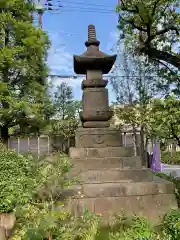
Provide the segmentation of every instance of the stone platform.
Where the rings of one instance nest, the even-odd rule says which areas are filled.
[[[70,148],[70,156],[74,165],[71,176],[79,178],[80,183],[72,188],[73,196],[69,202],[69,207],[75,215],[81,215],[85,209],[87,209],[92,212],[102,215],[103,223],[107,223],[110,222],[113,216],[122,212],[128,215],[136,214],[144,216],[150,219],[155,223],[159,222],[161,216],[165,214],[170,208],[177,208],[177,205],[174,193],[174,185],[171,183],[153,175],[151,170],[142,167],[140,157],[133,156],[133,148],[129,147],[104,147],[100,148]]]
[[[155,178],[150,170],[142,167],[140,156],[135,157],[132,148],[126,148],[122,147],[122,136],[119,130],[109,128],[110,123],[109,121],[113,115],[113,111],[109,108],[108,91],[106,88],[108,81],[102,79],[102,74],[108,74],[112,68],[116,60],[116,55],[110,56],[100,51],[99,47],[100,43],[96,38],[95,26],[89,24],[88,29],[88,41],[85,42],[87,49],[84,53],[78,56],[74,54],[74,70],[76,74],[82,74],[86,75],[86,79],[82,83],[82,88],[83,92],[82,99],[82,112],[80,112],[80,117],[82,124],[82,128],[77,129],[76,134],[75,148],[70,149],[70,156],[74,165],[73,172],[69,175],[76,176],[81,182],[71,189],[68,194],[73,195],[68,202],[70,208],[77,215],[81,215],[86,208],[91,211],[102,215],[102,219],[105,223],[110,221],[112,216],[122,211],[126,214],[131,214],[135,213],[139,215],[143,215],[157,222],[159,216],[161,216],[169,209],[177,206],[175,195],[173,194],[174,188],[173,184],[158,178]]]

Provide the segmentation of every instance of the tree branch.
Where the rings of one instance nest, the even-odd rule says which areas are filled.
[[[136,29],[142,32],[147,32],[147,29],[144,28],[136,25],[134,21],[135,20],[129,20],[125,19],[121,16],[120,15],[119,13],[119,19],[120,19],[126,23],[131,24],[131,27],[132,25],[133,29]]]
[[[145,54],[149,56],[149,58],[156,60],[160,60],[165,61],[170,64],[179,69],[180,69],[180,56],[178,55],[176,56],[170,53],[163,51],[157,49],[152,47],[149,47],[145,45],[146,46],[143,46],[139,48],[140,52]]]
[[[166,68],[171,72],[171,74],[175,76],[176,74],[176,72],[175,72],[164,63],[157,59],[154,60],[156,61],[162,65]]]
[[[157,4],[162,0],[157,0],[154,4],[153,10],[152,13],[152,18],[155,14],[155,10],[156,12]]]
[[[126,7],[123,1],[124,0],[121,0],[122,5],[121,9],[123,10],[121,11],[124,11],[132,13],[138,13],[137,7],[136,9],[128,9],[127,6]]]
[[[175,132],[175,130],[173,124],[172,123],[170,124],[173,137],[175,138],[178,144],[179,147],[180,145],[180,139]]]
[[[170,31],[175,31],[177,35],[179,34],[179,30],[176,26],[170,25],[168,25],[164,27],[164,29],[157,31],[156,32],[156,33],[150,36],[145,43],[149,43],[151,41],[157,36],[164,34]]]

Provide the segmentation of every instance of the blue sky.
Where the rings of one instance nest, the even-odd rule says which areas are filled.
[[[52,46],[49,53],[48,63],[52,73],[62,75],[74,75],[73,68],[73,54],[81,54],[85,51],[85,47],[84,43],[87,39],[87,29],[89,24],[94,24],[96,28],[97,36],[98,40],[101,42],[100,49],[106,53],[113,54],[110,50],[114,43],[116,39],[117,21],[117,16],[115,10],[117,0],[108,0],[105,4],[105,1],[101,0],[74,0],[70,1],[62,0],[61,5],[63,6],[62,10],[58,11],[58,14],[53,13],[45,12],[43,18],[43,29],[48,32],[50,39],[52,42]],[[73,88],[74,97],[77,99],[81,99],[81,94],[80,83],[82,79],[72,79],[66,80]],[[111,89],[109,86],[110,94],[110,101],[112,101],[114,97]],[[54,84],[60,84],[62,80],[54,79]],[[58,4],[58,0],[53,0],[54,5]]]

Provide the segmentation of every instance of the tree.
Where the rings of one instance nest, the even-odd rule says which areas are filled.
[[[164,99],[155,99],[152,103],[152,109],[150,125],[151,126],[151,130],[154,135],[159,137],[159,139],[163,139],[173,141],[177,143],[179,147],[180,145],[180,100],[175,97],[175,95],[171,95]]]
[[[57,88],[54,94],[54,104],[56,111],[56,117],[61,120],[64,120],[69,118],[71,114],[71,108],[73,100],[73,96],[72,89],[66,82],[62,82]]]
[[[59,85],[54,93],[53,99],[54,99],[55,117],[60,120],[72,119],[76,119],[77,117],[77,112],[78,114],[80,107],[81,109],[81,101],[75,101],[73,98],[72,87],[71,87],[65,82],[64,82]]]
[[[149,131],[149,125],[148,127],[150,109],[149,105],[151,99],[160,93],[158,86],[162,78],[153,76],[154,72],[156,72],[156,69],[154,65],[149,63],[145,57],[138,56],[134,57],[128,50],[125,45],[123,54],[118,56],[113,72],[114,78],[111,78],[111,82],[116,95],[117,103],[116,102],[115,112],[116,116],[123,121],[125,126],[132,128],[136,148],[136,152],[138,152],[139,144],[137,133],[140,129],[141,147],[140,147],[142,159],[143,161],[145,158],[145,153],[147,146],[150,132]],[[117,77],[121,74],[124,77]]]
[[[79,118],[79,111],[81,110],[82,106],[82,102],[77,100],[73,99],[72,87],[68,86],[67,82],[63,82],[58,86],[56,86],[56,90],[52,93],[53,111],[53,113],[50,118],[49,124],[45,127],[44,132],[46,134],[50,134],[53,138],[54,136],[54,141],[60,143],[61,141],[61,146],[55,144],[54,147],[56,149],[60,148],[65,150],[63,151],[67,151],[71,144],[71,142],[74,142],[75,132],[80,123]]]
[[[1,86],[0,97],[0,125],[1,137],[6,145],[9,137],[8,128],[19,125],[22,129],[33,125],[33,128],[39,128],[39,124],[43,123],[44,119],[44,105],[47,99],[45,78],[48,72],[45,61],[47,55],[47,51],[49,47],[49,43],[47,35],[40,29],[34,28],[32,18],[33,6],[31,3],[24,0],[2,0],[0,3],[0,16],[1,20],[0,25],[0,82]]]
[[[175,69],[180,70],[180,55],[178,51],[180,24],[180,15],[178,10],[179,6],[179,0],[151,0],[147,1],[139,0],[120,0],[117,9],[119,13],[119,27],[123,32],[122,37],[135,46],[138,53],[147,55],[151,59],[165,66],[169,69],[169,65],[172,65],[171,71]]]

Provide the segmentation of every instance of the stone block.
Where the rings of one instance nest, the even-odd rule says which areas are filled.
[[[106,128],[110,126],[110,124],[107,120],[107,122],[105,121],[86,121],[88,122],[83,122],[83,127],[86,128]]]
[[[116,157],[112,158],[114,157],[110,158],[94,158],[88,159],[90,158],[80,159],[71,159],[72,164],[73,164],[75,172],[77,170],[82,170],[99,169],[110,168],[122,168],[123,166],[123,158]]]
[[[71,176],[76,177],[81,181],[84,183],[102,183],[121,182],[136,182],[147,181],[151,181],[153,180],[153,176],[151,170],[149,169],[124,169],[114,168],[116,169],[110,168],[112,169],[105,169],[93,170],[81,171],[77,169],[77,171],[73,171]]]
[[[97,169],[103,168],[101,169],[108,168],[117,168],[132,169],[130,168],[138,169],[142,167],[141,161],[139,157],[117,157],[99,158],[87,158],[87,157],[83,159],[71,159],[72,164],[73,164],[75,169],[80,169],[78,170],[85,169],[83,170],[94,169],[94,170]]]
[[[76,147],[79,148],[92,148],[111,147],[121,147],[122,145],[122,137],[120,132],[115,129],[105,128],[79,128],[76,132]]]
[[[94,198],[109,197],[113,197],[134,196],[152,195],[161,194],[169,194],[173,193],[174,189],[174,185],[171,183],[158,183],[151,181],[147,182],[121,182],[101,183],[86,183],[88,184],[83,183],[80,189],[80,186],[78,186],[78,191],[76,195],[75,193],[75,198],[79,198],[78,192],[80,192],[83,197],[86,198]]]
[[[133,156],[134,150],[134,148],[132,147],[108,147],[104,148],[70,148],[69,150],[69,154],[72,159],[77,159],[94,158],[101,158],[118,157],[129,157]]]
[[[141,168],[142,166],[142,162],[140,156],[134,156],[132,157],[127,157],[123,158],[122,163],[122,167],[124,168],[128,168],[132,169],[135,168],[133,169],[137,168]]]
[[[131,216],[135,214],[139,216],[143,216],[152,221],[153,225],[159,223],[163,215],[167,213],[171,209],[177,209],[177,203],[174,194],[169,194],[165,193],[165,194],[134,196],[110,197],[91,198],[87,198],[75,199],[71,200],[71,208],[79,217],[83,213],[86,208],[93,212],[102,217],[102,224],[107,224],[111,222],[115,216],[119,215],[123,213],[127,216]]]

